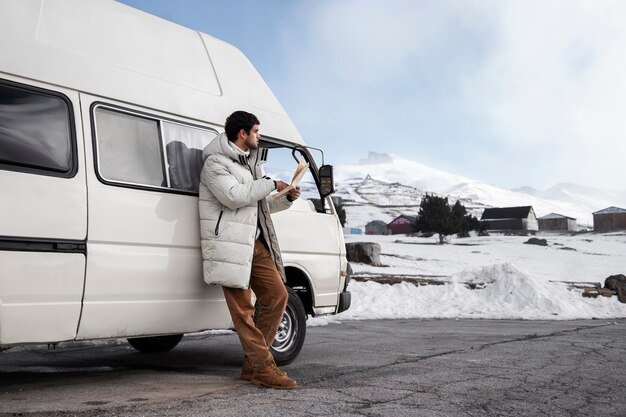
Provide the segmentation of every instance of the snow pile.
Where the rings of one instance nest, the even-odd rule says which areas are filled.
[[[391,285],[372,282],[353,282],[348,286],[352,294],[352,305],[349,310],[334,317],[322,317],[310,319],[308,325],[313,326],[339,322],[343,320],[380,319],[441,318],[521,319],[534,320],[559,320],[626,317],[626,305],[619,302],[616,297],[591,299],[581,297],[581,290],[571,290],[563,283],[555,283],[532,277],[522,272],[510,263],[504,263],[462,271],[450,277],[450,283],[445,285],[431,285],[419,287],[407,282]],[[469,289],[466,283],[485,284],[483,289]]]
[[[456,305],[456,316],[469,317],[515,319],[563,319],[592,318],[598,313],[595,308],[599,303],[595,300],[588,306],[589,300],[582,297],[580,291],[569,291],[566,285],[559,283],[551,283],[525,274],[519,270],[511,263],[504,263],[461,272],[452,276],[453,287],[450,301],[452,305]],[[469,282],[485,284],[485,288],[478,290],[469,290],[464,284]],[[601,315],[609,311],[600,311]],[[614,317],[612,312],[607,317]],[[626,313],[625,305],[622,312]]]

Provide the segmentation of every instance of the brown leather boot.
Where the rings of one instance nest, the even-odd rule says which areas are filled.
[[[240,377],[243,380],[247,381],[251,381],[254,371],[254,369],[250,361],[246,355],[244,359],[242,366]],[[283,371],[278,368],[274,360],[272,359],[271,365],[275,366],[279,373],[286,376],[287,374]]]
[[[251,381],[254,371],[254,369],[252,365],[247,356],[244,359],[241,370],[240,378],[243,380],[247,381]]]
[[[253,384],[270,388],[279,389],[294,389],[297,385],[296,381],[290,378],[283,372],[278,369],[274,364],[271,364],[259,371],[254,371],[252,379]]]

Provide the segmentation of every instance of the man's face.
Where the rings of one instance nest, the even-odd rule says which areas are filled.
[[[259,126],[260,125],[256,124],[250,129],[250,133],[246,135],[245,142],[245,146],[249,149],[253,150],[258,148],[259,142],[261,136],[259,132]]]

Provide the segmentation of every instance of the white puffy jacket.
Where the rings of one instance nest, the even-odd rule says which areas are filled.
[[[262,177],[262,165],[267,151],[263,149],[251,151],[249,157],[243,156],[232,147],[227,138],[226,134],[222,133],[203,149],[203,166],[200,179],[199,196],[200,229],[204,279],[207,283],[236,288],[248,288],[249,284],[256,231],[259,224],[282,279],[286,282],[282,260],[270,213],[286,209],[293,204],[284,197],[276,201],[268,197],[275,187],[273,180]]]

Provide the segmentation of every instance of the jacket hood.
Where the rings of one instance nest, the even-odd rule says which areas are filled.
[[[247,165],[247,160],[256,154],[257,150],[250,150],[246,156],[234,149],[225,132],[219,135],[210,142],[204,149],[202,153],[202,162],[203,164],[210,155],[223,155],[231,159],[244,165]]]
[[[217,154],[226,156],[231,159],[238,160],[239,155],[229,144],[229,142],[225,132],[219,135],[215,138],[203,149],[202,156],[202,162],[204,163],[209,156]]]

